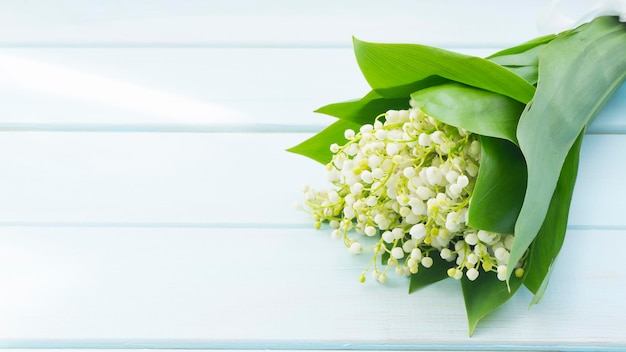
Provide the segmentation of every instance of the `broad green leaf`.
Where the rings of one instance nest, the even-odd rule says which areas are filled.
[[[411,94],[411,97],[424,112],[440,121],[457,127],[461,127],[471,132],[488,136],[502,138],[517,143],[516,134],[517,123],[524,108],[523,104],[502,95],[457,83],[450,83],[424,89]]]
[[[409,292],[410,294],[422,288],[442,280],[448,278],[447,270],[451,267],[451,264],[443,259],[438,255],[432,255],[433,265],[429,268],[419,267],[418,273],[410,275]]]
[[[385,44],[369,43],[354,39],[354,48],[358,64],[364,76],[372,88],[383,97],[392,98],[398,98],[435,84],[424,85],[419,82],[427,79],[435,82],[441,78],[454,81],[504,95],[524,103],[530,101],[536,89],[520,77],[499,65],[484,59],[465,55],[437,48],[414,44]]]
[[[330,104],[320,108],[314,112],[326,114],[341,119],[351,121],[362,125],[372,123],[378,115],[389,110],[395,110],[406,109],[410,108],[408,95],[402,98],[388,99],[382,97],[374,91],[372,91],[359,100]]]
[[[505,56],[513,55],[525,52],[534,48],[541,45],[549,43],[558,36],[554,34],[550,34],[545,36],[539,37],[526,42],[519,45],[502,50],[491,55],[486,58],[490,59],[498,57]]]
[[[547,45],[545,44],[541,44],[528,49],[528,50],[514,54],[505,55],[497,56],[489,58],[489,61],[496,63],[502,66],[536,66],[538,63],[538,55],[541,50]]]
[[[531,265],[527,266],[527,276],[523,284],[535,295],[531,303],[535,304],[539,302],[547,286],[548,281],[557,256],[562,246],[566,232],[568,216],[577,173],[580,150],[584,133],[581,133],[569,153],[564,164],[544,222],[538,234],[530,248],[529,256]]]
[[[341,144],[347,141],[344,136],[345,129],[353,129],[357,132],[361,125],[348,121],[342,120],[338,120],[317,134],[301,143],[287,150],[288,151],[308,157],[323,164],[326,164],[330,162],[332,158],[332,153],[329,148],[331,144],[336,143]]]
[[[513,233],[515,224],[524,199],[527,176],[525,161],[518,147],[506,140],[491,137],[481,136],[481,165],[469,208],[468,217],[468,225],[479,229],[506,234]]]
[[[487,273],[481,272],[479,277],[475,281],[471,281],[464,276],[461,281],[468,321],[469,327],[469,335],[471,336],[480,320],[510,299],[520,287],[524,278],[518,278],[514,276],[510,279],[510,291],[507,287],[507,283],[499,280],[494,272]]]
[[[524,79],[530,84],[535,85],[538,81],[538,66],[503,66],[507,69],[516,74]]]
[[[549,35],[543,37],[537,38],[517,46],[509,48],[488,56],[487,59],[491,61],[499,64],[526,80],[530,85],[535,85],[538,80],[538,55],[540,50],[548,43],[558,36],[556,35]]]
[[[588,124],[626,79],[626,24],[620,23],[616,17],[602,17],[580,27],[568,35],[562,35],[552,41],[540,52],[539,63],[540,67],[538,87],[533,101],[528,104],[519,121],[517,137],[528,166],[528,184],[523,205],[515,227],[515,238],[509,259],[509,266],[513,266],[523,255],[538,233],[545,219],[566,156],[584,127]]]

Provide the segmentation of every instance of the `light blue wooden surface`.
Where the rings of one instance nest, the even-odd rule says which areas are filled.
[[[248,46],[311,47],[350,46],[352,35],[376,41],[394,41],[423,42],[437,45],[482,47],[505,46],[519,43],[537,35],[536,22],[544,3],[540,0],[529,0],[522,2],[483,0],[478,3],[456,0],[431,1],[391,0],[383,4],[376,1],[347,0],[339,2],[328,0],[285,1],[281,0],[189,0],[182,2],[159,0],[149,2],[114,0],[95,4],[77,0],[35,0],[26,2],[0,2],[0,44],[11,46],[37,45],[44,46],[178,46],[182,45],[235,47]]]
[[[370,258],[352,256],[324,230],[313,230],[308,215],[291,209],[292,202],[301,198],[301,184],[326,185],[322,165],[283,151],[332,121],[311,111],[326,103],[360,97],[368,90],[349,49],[351,35],[374,41],[427,43],[481,56],[539,35],[535,24],[543,2],[480,1],[480,6],[460,0],[365,2],[206,1],[106,2],[57,1],[0,2],[0,348],[33,348],[142,349],[147,348],[331,350],[626,350],[626,304],[620,295],[626,289],[621,249],[626,233],[622,201],[626,196],[622,175],[626,158],[626,87],[622,87],[591,127],[583,145],[579,175],[571,211],[567,239],[543,302],[529,310],[530,293],[523,291],[485,321],[470,340],[458,282],[449,280],[409,296],[405,279],[392,277],[386,286],[356,281]]]

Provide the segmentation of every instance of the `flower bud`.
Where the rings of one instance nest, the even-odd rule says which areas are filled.
[[[430,257],[423,257],[421,261],[422,266],[424,266],[426,268],[430,268],[433,264],[433,259]]]
[[[402,248],[398,247],[394,247],[391,251],[391,256],[396,259],[402,259],[404,256],[404,252]]]
[[[478,278],[479,274],[478,270],[475,269],[475,268],[471,268],[467,270],[466,274],[467,278],[471,281],[475,281]]]

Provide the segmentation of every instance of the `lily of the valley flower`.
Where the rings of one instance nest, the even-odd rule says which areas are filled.
[[[506,280],[508,270],[507,265],[513,236],[488,232],[467,226],[467,214],[480,163],[480,143],[477,136],[465,130],[441,123],[419,109],[411,102],[412,109],[398,111],[392,110],[378,117],[374,123],[363,125],[358,132],[347,130],[344,135],[348,141],[344,146],[333,144],[330,148],[334,155],[327,167],[328,180],[334,185],[333,189],[319,191],[305,187],[305,206],[313,215],[318,229],[324,221],[334,228],[331,236],[342,240],[350,253],[358,254],[366,250],[373,251],[373,260],[360,279],[365,282],[365,273],[372,268],[374,280],[385,283],[389,267],[394,267],[397,274],[406,276],[431,267],[436,256],[450,263],[449,276],[459,280],[464,276],[473,281],[485,273],[497,275],[499,280]],[[374,246],[364,247],[353,233],[380,239]],[[387,259],[384,268],[378,268],[378,258],[383,255]],[[520,276],[524,273],[521,261],[514,274]]]

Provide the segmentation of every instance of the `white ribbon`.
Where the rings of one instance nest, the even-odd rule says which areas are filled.
[[[544,34],[558,33],[576,27],[597,17],[602,16],[619,16],[621,22],[626,22],[626,0],[585,0],[578,1],[566,0],[549,0],[541,14],[538,21],[538,30]]]

